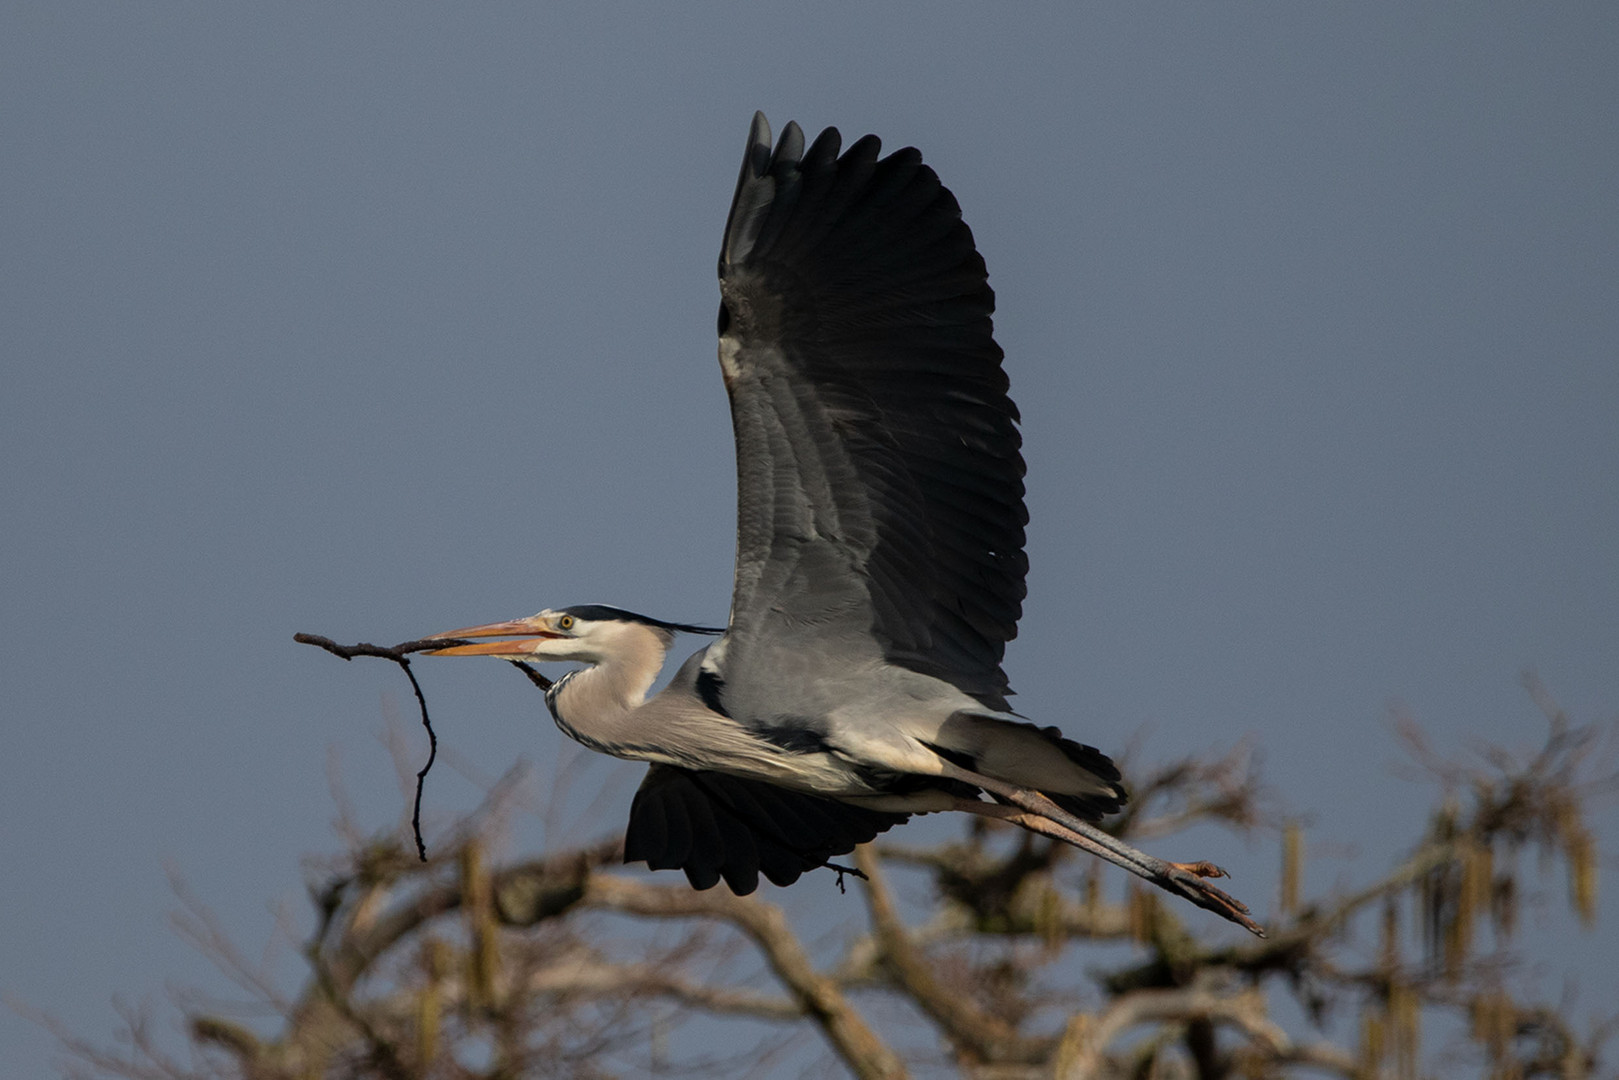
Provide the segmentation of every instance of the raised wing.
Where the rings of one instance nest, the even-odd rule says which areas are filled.
[[[738,455],[739,511],[736,581],[728,633],[710,654],[724,687],[722,703],[766,700],[765,686],[793,671],[806,686],[828,664],[848,669],[877,658],[948,681],[993,709],[1006,709],[1007,681],[1000,664],[1021,612],[1026,570],[1021,440],[992,328],[993,292],[956,200],[911,147],[879,159],[879,139],[866,135],[840,157],[840,133],[829,127],[806,149],[800,127],[789,123],[773,152],[766,118],[756,113],[720,256],[720,357],[732,408]]]

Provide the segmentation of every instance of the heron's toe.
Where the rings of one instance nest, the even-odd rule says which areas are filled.
[[[1175,869],[1192,875],[1198,878],[1230,878],[1229,873],[1217,865],[1207,861],[1201,861],[1193,863],[1170,863],[1169,865]]]
[[[1169,878],[1181,895],[1198,905],[1242,926],[1259,937],[1266,937],[1262,927],[1249,916],[1247,906],[1225,892],[1208,884],[1204,879],[1208,877],[1225,876],[1219,868],[1208,863],[1192,864],[1171,864]]]

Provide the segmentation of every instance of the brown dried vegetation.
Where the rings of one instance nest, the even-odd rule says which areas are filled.
[[[272,1019],[251,1023],[183,1001],[192,1050],[186,1062],[165,1055],[146,1018],[132,1015],[117,1050],[64,1034],[78,1074],[140,1080],[591,1077],[646,1074],[769,1075],[819,1055],[863,1079],[925,1073],[985,1078],[1218,1077],[1479,1075],[1506,1080],[1602,1076],[1599,1055],[1615,1021],[1577,1028],[1572,1008],[1520,999],[1512,950],[1522,908],[1554,864],[1567,871],[1566,905],[1598,941],[1598,848],[1586,815],[1616,781],[1595,758],[1601,730],[1571,725],[1534,682],[1530,685],[1549,726],[1544,747],[1526,756],[1488,748],[1465,766],[1440,757],[1408,718],[1396,724],[1413,760],[1438,787],[1437,807],[1404,856],[1375,883],[1310,898],[1305,889],[1306,830],[1299,819],[1266,813],[1251,755],[1241,748],[1215,760],[1188,760],[1134,779],[1135,801],[1116,827],[1134,841],[1214,820],[1239,833],[1280,835],[1282,872],[1268,940],[1234,940],[1224,926],[1131,885],[1114,900],[1100,870],[1066,848],[978,818],[953,842],[907,847],[904,834],[856,852],[864,924],[811,940],[778,904],[618,869],[619,840],[503,865],[489,857],[497,811],[478,814],[426,864],[398,837],[350,836],[347,851],[310,882],[317,928],[302,945],[309,977],[288,997],[230,946],[195,904],[183,925]]]

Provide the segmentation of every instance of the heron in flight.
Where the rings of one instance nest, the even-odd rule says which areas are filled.
[[[1207,882],[1223,873],[1210,863],[1176,864],[1145,854],[1096,826],[1128,798],[1107,755],[1011,713],[1002,661],[1026,597],[1024,465],[1015,409],[991,327],[995,296],[956,199],[912,147],[880,157],[880,140],[868,134],[841,153],[841,136],[830,127],[810,144],[791,122],[773,148],[769,122],[755,114],[719,257],[719,362],[730,400],[737,452],[738,537],[732,606],[723,632],[596,605],[567,607],[439,635],[473,640],[435,654],[582,663],[549,686],[545,702],[561,730],[593,751],[652,763],[631,807],[623,857],[657,869],[681,869],[698,890],[724,881],[739,896],[753,892],[761,875],[782,886],[915,814],[957,810],[1009,822],[1082,849],[1258,933],[1244,906]],[[648,697],[677,633],[720,635],[685,661],[663,691]]]

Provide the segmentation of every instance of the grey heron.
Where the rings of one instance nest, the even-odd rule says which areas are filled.
[[[559,728],[593,751],[652,763],[632,803],[623,857],[655,869],[680,868],[698,890],[724,881],[739,896],[753,892],[760,874],[780,886],[916,814],[959,810],[1007,822],[1088,851],[1257,933],[1244,905],[1207,883],[1224,873],[1210,863],[1175,864],[1147,855],[1096,826],[1127,800],[1118,769],[1104,753],[1011,713],[1002,661],[1026,598],[1024,474],[1018,419],[992,330],[993,292],[958,202],[912,147],[880,157],[880,141],[869,134],[844,151],[832,127],[807,146],[799,125],[789,122],[774,148],[765,116],[755,114],[720,253],[719,363],[730,400],[737,452],[738,536],[732,604],[724,631],[669,622],[602,605],[565,607],[438,636],[475,640],[434,654],[582,663],[549,686],[545,700]],[[720,634],[681,666],[665,689],[648,696],[680,632]]]

